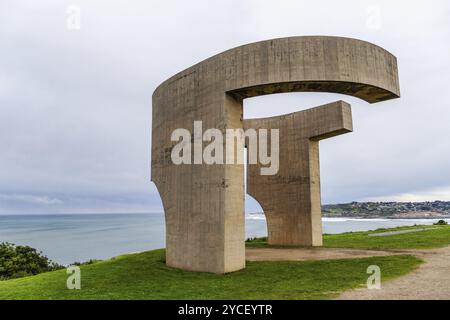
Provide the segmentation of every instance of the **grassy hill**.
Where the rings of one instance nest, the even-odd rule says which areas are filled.
[[[248,262],[245,270],[225,275],[219,275],[181,271],[167,267],[164,263],[164,249],[122,256],[109,260],[81,267],[81,290],[67,290],[66,285],[67,276],[65,270],[46,273],[31,277],[0,282],[0,299],[323,299],[330,298],[345,290],[365,284],[368,276],[366,272],[368,265],[379,265],[383,271],[383,281],[406,274],[418,266],[421,261],[413,256],[397,256],[347,260],[292,262]]]
[[[365,285],[368,276],[366,272],[368,266],[377,265],[381,268],[383,281],[404,275],[415,269],[422,261],[410,255],[341,260],[290,262],[247,262],[246,270],[224,275],[220,275],[190,272],[169,268],[164,264],[165,250],[157,250],[142,253],[127,255],[81,267],[81,290],[67,290],[66,285],[67,275],[64,269],[31,277],[0,282],[0,299],[329,299],[346,290]],[[450,245],[450,226],[434,226],[425,231],[379,237],[369,237],[370,232],[363,232],[324,236],[325,247],[387,249],[432,248]],[[250,246],[268,246],[262,238],[246,244]],[[409,230],[416,228],[407,227],[385,230],[380,230],[376,232]]]

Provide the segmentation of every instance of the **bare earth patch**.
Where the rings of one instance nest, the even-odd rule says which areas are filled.
[[[294,261],[317,260],[347,259],[364,258],[378,256],[388,256],[405,254],[404,252],[398,251],[384,251],[372,250],[350,249],[344,249],[336,248],[338,249],[324,248],[288,248],[284,249],[276,248],[246,248],[246,260],[251,261]]]
[[[435,228],[423,228],[421,229],[405,230],[397,231],[393,231],[380,233],[376,233],[368,234],[369,238],[370,237],[387,236],[404,234],[411,233],[413,233],[425,231],[435,230]]]

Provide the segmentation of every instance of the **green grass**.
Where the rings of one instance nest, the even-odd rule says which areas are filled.
[[[25,278],[5,281],[0,281],[0,299],[173,299],[325,299],[333,297],[342,291],[364,285],[367,280],[366,268],[371,265],[378,265],[382,271],[382,280],[386,280],[406,274],[416,268],[422,261],[412,256],[396,256],[346,260],[290,262],[247,262],[247,268],[241,271],[224,275],[209,274],[183,271],[167,267],[164,263],[165,250],[157,250],[143,253],[127,255],[81,267],[81,290],[66,290],[66,271],[62,270]]]
[[[376,231],[368,232],[349,233],[334,235],[328,235],[324,236],[324,246],[332,248],[355,248],[381,250],[410,249],[428,249],[445,247],[450,245],[450,226],[417,226],[415,227],[404,227],[392,229],[381,229]],[[394,231],[421,229],[424,228],[429,230],[410,233],[383,236],[381,237],[367,236],[371,233],[378,233]]]
[[[366,272],[368,266],[377,265],[381,267],[383,281],[406,274],[413,270],[420,264],[421,260],[410,255],[343,260],[289,262],[248,262],[245,270],[225,275],[220,275],[190,272],[169,268],[164,263],[165,250],[158,250],[143,253],[127,255],[81,267],[82,289],[73,291],[66,288],[67,275],[64,270],[41,274],[36,276],[5,281],[0,281],[0,299],[326,299],[331,298],[343,291],[364,285],[368,276]],[[367,232],[358,232],[333,235],[324,235],[324,246],[330,248],[350,248],[384,250],[397,249],[426,249],[444,247],[450,245],[450,226],[416,226],[390,229],[383,229]],[[367,236],[372,233],[418,229],[426,228],[431,230],[403,234],[375,237]],[[268,247],[266,239],[257,239],[247,243],[248,247]]]
[[[388,229],[379,229],[374,231],[362,232],[355,232],[332,235],[324,234],[324,247],[333,248],[343,248],[366,249],[380,250],[409,249],[428,249],[444,247],[450,245],[450,226],[415,226],[413,227],[403,227]],[[367,236],[370,234],[394,231],[411,230],[414,229],[431,229],[424,231],[379,237]],[[267,241],[264,237],[260,239],[255,239],[245,244],[249,247],[280,247],[278,246],[268,246]]]

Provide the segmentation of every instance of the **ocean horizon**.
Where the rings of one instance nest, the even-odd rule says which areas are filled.
[[[126,214],[114,213],[98,213],[94,214],[83,213],[79,214],[26,214],[0,215],[0,242],[10,242],[19,245],[28,245],[41,251],[53,261],[64,265],[96,259],[104,260],[123,254],[146,251],[165,247],[165,222],[163,213],[130,213]],[[389,228],[401,226],[428,225],[435,223],[439,219],[382,219],[330,218],[324,217],[323,222],[323,233],[332,234],[373,230],[381,228]],[[266,220],[263,214],[246,214],[246,238],[267,236]]]

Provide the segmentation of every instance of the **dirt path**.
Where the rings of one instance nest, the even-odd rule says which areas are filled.
[[[415,255],[425,261],[417,270],[402,277],[382,284],[382,290],[369,290],[365,288],[357,289],[346,292],[341,295],[338,299],[345,300],[446,300],[450,299],[450,247],[441,249],[425,250],[405,250],[403,252]]]
[[[404,276],[397,279],[382,283],[382,290],[369,290],[366,288],[355,289],[343,293],[338,299],[345,300],[450,300],[450,247],[445,248],[426,250],[398,250],[380,251],[348,249],[309,248],[289,249],[259,248],[246,248],[246,258],[250,261],[294,261],[361,258],[377,256],[403,255],[407,254],[416,256],[425,261],[418,269]]]
[[[350,259],[371,257],[378,256],[388,256],[406,254],[401,252],[365,250],[353,249],[340,249],[318,248],[301,248],[289,249],[267,248],[246,248],[246,259],[249,261],[294,261],[317,260],[344,259]]]

